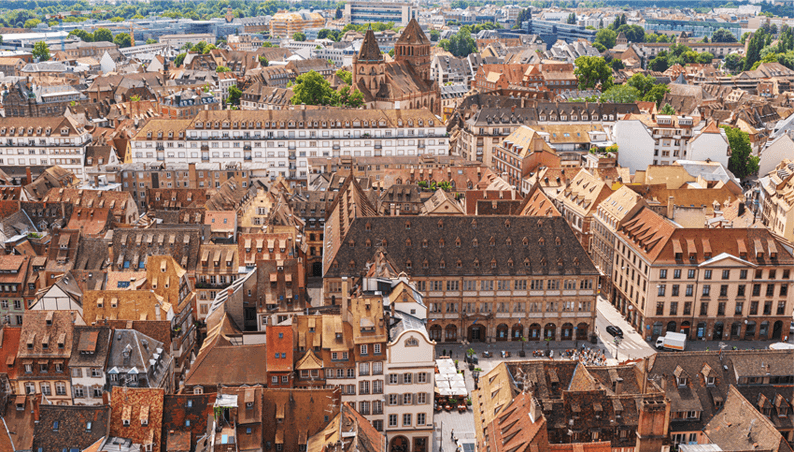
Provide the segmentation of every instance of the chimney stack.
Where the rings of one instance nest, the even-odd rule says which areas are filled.
[[[674,211],[675,207],[674,203],[674,199],[673,195],[668,197],[667,212],[667,218],[671,220],[675,219],[674,218]]]

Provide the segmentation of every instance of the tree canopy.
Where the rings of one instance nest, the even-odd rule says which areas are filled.
[[[713,43],[728,43],[737,42],[736,37],[728,30],[724,28],[720,28],[713,33],[711,37]]]
[[[602,92],[607,90],[613,85],[612,70],[603,57],[583,56],[575,60],[576,67],[573,73],[578,77],[580,89],[591,89],[595,88],[599,85],[601,85]]]
[[[294,41],[303,42],[307,40],[306,35],[302,32],[297,32],[293,34],[292,38]]]
[[[729,143],[731,151],[731,155],[729,159],[728,168],[735,176],[741,179],[751,175],[757,173],[759,166],[760,158],[752,155],[752,149],[748,133],[736,128],[728,126],[720,126],[726,133]]]
[[[131,40],[131,36],[127,33],[119,33],[114,37],[113,42],[121,48],[131,47],[132,43]]]
[[[39,41],[34,44],[32,51],[32,56],[40,61],[48,61],[50,58],[50,53],[49,49],[47,45],[44,41]]]
[[[291,99],[292,104],[343,106],[357,108],[363,106],[363,94],[356,89],[352,89],[347,85],[336,91],[331,87],[329,82],[321,75],[313,70],[297,77],[292,88],[294,93]]]
[[[598,31],[595,37],[595,42],[602,44],[606,49],[610,49],[615,46],[616,42],[617,33],[611,29],[606,28]]]
[[[615,85],[603,92],[600,98],[601,102],[618,103],[633,103],[640,99],[640,91],[633,86],[625,85]]]
[[[95,30],[93,34],[93,40],[96,42],[103,42],[101,41],[109,42],[113,42],[113,34],[109,29],[105,28],[100,28]]]

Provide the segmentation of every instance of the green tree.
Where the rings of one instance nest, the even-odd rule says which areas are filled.
[[[111,17],[113,18],[109,19],[110,22],[117,23],[124,21],[124,18],[116,16],[117,17]]]
[[[41,23],[41,20],[36,18],[32,18],[34,19],[28,19],[24,24],[24,28],[34,28]]]
[[[645,95],[653,88],[656,83],[656,79],[651,76],[646,76],[640,73],[637,73],[628,79],[627,84],[637,89],[641,96]]]
[[[279,47],[277,46],[276,46],[270,42],[264,42],[261,47],[268,48]]]
[[[306,105],[329,105],[333,103],[334,92],[327,80],[314,70],[297,77],[292,88],[294,94],[291,99],[291,103],[295,105],[305,104]]]
[[[211,52],[213,50],[217,48],[215,44],[209,44],[204,47],[202,54],[207,54]]]
[[[617,71],[620,70],[625,69],[625,66],[621,60],[617,58],[613,58],[610,62],[610,66],[611,66],[613,70]]]
[[[567,18],[567,24],[576,24],[577,22],[576,14],[572,12],[569,15]]]
[[[471,32],[469,28],[464,26],[454,35],[451,38],[440,40],[438,46],[458,57],[463,57],[476,52],[476,44],[474,40],[471,36]]]
[[[114,38],[113,42],[119,46],[120,48],[124,48],[131,47],[131,38],[129,34],[127,33],[118,33]]]
[[[50,58],[50,53],[49,49],[47,45],[44,41],[37,41],[34,45],[32,52],[32,56],[40,61],[48,61]]]
[[[148,38],[146,41],[146,43],[147,45],[156,44],[157,42],[158,41],[152,38]]]
[[[207,42],[205,41],[200,41],[189,49],[187,50],[191,51],[196,52],[200,54],[203,54],[207,46]]]
[[[93,42],[94,38],[93,34],[81,29],[77,29],[72,31],[68,34],[71,36],[75,36],[79,38],[84,42]]]
[[[712,42],[717,43],[728,43],[737,42],[737,40],[733,33],[728,30],[724,28],[720,28],[713,33],[711,37]]]
[[[652,87],[642,98],[643,101],[650,102],[655,102],[659,106],[663,99],[666,93],[668,93],[670,90],[669,86],[665,84],[657,84]]]
[[[578,79],[580,89],[592,89],[600,85],[602,92],[608,90],[613,84],[611,66],[610,68],[603,57],[583,56],[575,59],[575,68],[574,72]]]
[[[602,44],[598,42],[594,42],[593,45],[593,47],[597,49],[600,53],[603,53],[607,51],[608,49]]]
[[[217,66],[216,69],[216,73],[223,73],[230,72],[230,68],[229,68],[225,66]]]
[[[595,42],[602,44],[606,49],[610,49],[614,47],[616,42],[617,35],[615,31],[610,29],[600,29],[596,34],[595,38]]]
[[[708,52],[703,52],[698,54],[697,58],[697,62],[701,64],[709,64],[714,60],[714,56],[712,53]]]
[[[438,42],[438,41],[440,38],[440,32],[437,30],[433,29],[429,31],[430,39],[433,42]]]
[[[640,99],[640,91],[632,86],[624,85],[615,85],[603,92],[600,99],[601,102],[618,103],[633,103]]]
[[[335,19],[342,19],[343,17],[343,12],[341,8],[337,8],[335,14]]]
[[[741,44],[745,44],[746,40],[751,36],[751,33],[750,32],[747,32],[743,33],[740,39]]]
[[[113,35],[111,31],[106,28],[100,28],[94,31],[93,36],[95,42],[113,42]]]
[[[725,68],[731,72],[735,72],[743,67],[743,59],[740,54],[735,53],[731,53],[725,57],[724,62]]]
[[[177,55],[174,60],[174,65],[177,67],[181,67],[186,56],[186,53],[181,53]]]
[[[242,91],[236,86],[229,86],[229,95],[226,100],[227,104],[234,105],[239,105],[241,96],[242,96]]]
[[[265,67],[269,66],[269,60],[263,56],[259,56],[258,59],[259,62],[262,67]]]
[[[306,35],[302,32],[297,32],[293,34],[292,39],[295,41],[302,42],[306,41]]]
[[[645,42],[645,30],[641,26],[637,25],[630,25],[624,24],[619,27],[615,30],[616,34],[623,33],[625,36],[628,42],[637,43]]]
[[[726,133],[731,151],[728,168],[735,176],[741,179],[758,172],[760,158],[752,155],[752,149],[748,133],[736,128],[728,126],[720,126]]]
[[[648,63],[648,68],[653,71],[662,72],[666,71],[671,65],[669,61],[668,62],[668,57],[667,52],[663,51],[658,53],[656,57]]]
[[[334,92],[331,104],[337,106],[344,106],[354,108],[360,108],[363,104],[363,94],[355,88],[352,92],[350,86],[344,86],[338,91]]]
[[[349,71],[342,69],[340,69],[336,71],[336,75],[341,79],[348,85],[352,85],[352,73]]]
[[[394,57],[395,55],[395,49],[393,48],[389,50],[388,54],[390,57]]]
[[[675,109],[668,103],[666,103],[659,111],[660,116],[661,115],[675,115],[676,113]]]
[[[744,70],[746,71],[751,69],[756,62],[760,60],[760,54],[766,42],[766,36],[763,29],[759,29],[752,36],[747,44],[747,48],[744,65]]]

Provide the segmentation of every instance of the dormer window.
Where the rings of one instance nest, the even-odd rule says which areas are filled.
[[[676,378],[677,386],[680,387],[685,387],[687,384],[687,380],[686,376],[682,376],[684,375],[677,377]]]

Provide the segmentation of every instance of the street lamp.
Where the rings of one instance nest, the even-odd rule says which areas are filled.
[[[621,341],[619,337],[614,337],[613,342],[614,340],[615,348],[616,348],[615,353],[615,359],[618,360],[619,344],[620,346]]]

